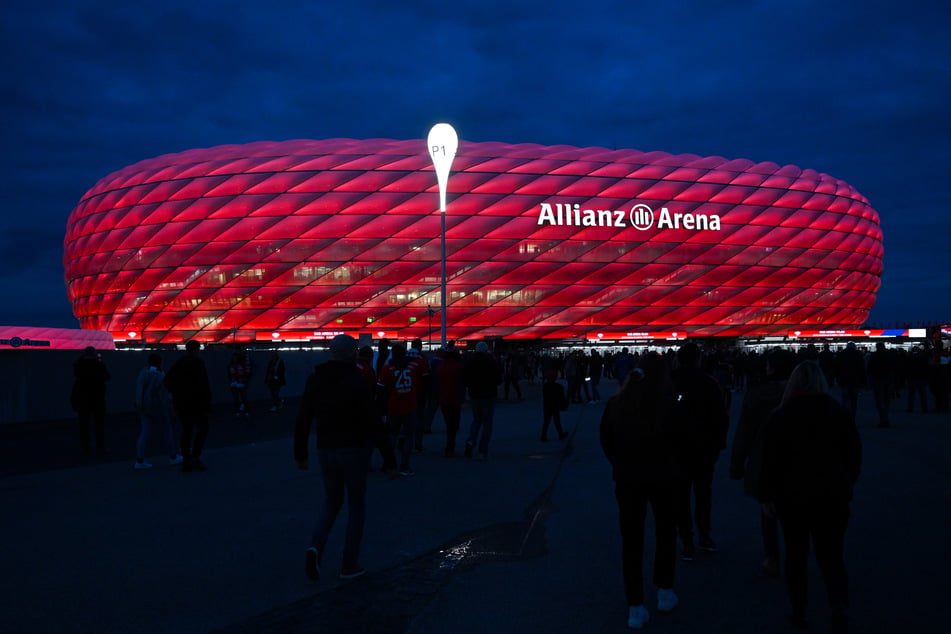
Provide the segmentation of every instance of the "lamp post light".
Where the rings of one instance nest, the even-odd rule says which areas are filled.
[[[446,199],[448,178],[458,146],[458,138],[456,132],[452,126],[446,123],[437,123],[429,132],[427,142],[430,155],[436,172],[440,195],[441,229],[441,342],[444,347],[447,343],[447,285],[446,262]]]

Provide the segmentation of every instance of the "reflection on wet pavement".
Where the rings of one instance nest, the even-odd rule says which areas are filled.
[[[414,617],[448,584],[454,575],[489,561],[520,561],[544,556],[547,552],[544,534],[544,522],[547,515],[558,510],[552,501],[552,495],[564,461],[572,452],[572,442],[557,454],[547,454],[560,460],[550,483],[529,506],[522,520],[498,523],[459,536],[444,545],[387,569],[372,572],[355,580],[343,583],[286,606],[276,608],[242,623],[218,630],[216,634],[271,634],[299,632],[365,632],[373,634],[402,634],[408,630]]]

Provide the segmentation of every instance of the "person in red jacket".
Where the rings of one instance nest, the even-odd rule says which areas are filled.
[[[442,352],[442,357],[436,368],[436,397],[446,425],[446,443],[444,453],[445,457],[454,457],[456,450],[456,441],[461,419],[461,410],[465,395],[465,388],[462,377],[463,367],[460,355],[450,342]]]
[[[381,402],[385,403],[387,426],[390,436],[400,453],[400,476],[415,476],[411,464],[411,457],[414,447],[417,417],[417,398],[426,372],[419,360],[408,357],[405,344],[396,342],[391,349],[391,359],[382,367],[378,377],[377,386],[381,393]]]

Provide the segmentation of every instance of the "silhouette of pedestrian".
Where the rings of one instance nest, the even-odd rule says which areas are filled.
[[[207,467],[201,460],[201,455],[208,432],[211,403],[211,390],[206,366],[200,355],[200,342],[191,339],[186,345],[186,354],[178,359],[166,374],[165,385],[172,396],[173,406],[181,424],[181,452],[183,459],[182,472],[206,471]]]
[[[283,401],[280,396],[280,390],[286,383],[286,369],[285,364],[278,351],[274,350],[271,354],[268,363],[265,374],[265,383],[269,390],[271,398],[271,405],[270,412],[278,412],[283,406]]]
[[[317,366],[307,381],[296,420],[294,443],[294,457],[299,469],[308,470],[308,445],[311,429],[315,428],[316,448],[324,486],[324,499],[311,539],[311,544],[305,552],[305,574],[314,581],[320,579],[320,566],[326,543],[346,496],[348,505],[348,515],[340,579],[349,579],[365,574],[365,569],[358,563],[365,522],[366,504],[366,484],[374,433],[375,417],[372,388],[361,371],[356,368],[357,342],[353,337],[343,334],[335,336],[330,345],[332,359]]]
[[[106,383],[110,380],[111,375],[94,347],[88,346],[74,364],[74,381],[71,397],[71,404],[78,417],[81,449],[88,454],[90,450],[90,427],[95,437],[95,448],[102,453],[106,450],[104,437],[106,406]]]
[[[492,355],[486,342],[480,341],[476,346],[476,352],[465,364],[463,370],[463,380],[469,392],[473,419],[465,447],[465,456],[472,459],[474,450],[479,460],[487,460],[489,444],[493,430],[495,405],[498,385],[502,382],[502,367]]]
[[[623,574],[628,610],[628,627],[639,629],[649,621],[649,613],[644,606],[643,554],[647,506],[651,507],[655,524],[655,548],[653,581],[657,588],[657,608],[661,613],[673,610],[680,603],[673,589],[676,563],[676,508],[683,475],[679,457],[683,443],[674,391],[665,360],[656,353],[647,353],[630,373],[619,393],[611,398],[606,405],[600,424],[600,443],[605,454],[611,464],[620,519]]]
[[[807,564],[811,540],[825,584],[832,615],[832,632],[847,631],[848,578],[844,557],[844,540],[849,517],[853,487],[860,473],[862,457],[861,441],[851,414],[828,394],[828,386],[818,362],[806,361],[797,365],[786,385],[781,406],[773,412],[765,428],[763,463],[760,477],[761,499],[768,512],[777,516],[782,526],[785,545],[785,578],[792,611],[787,619],[796,627],[807,628],[808,569]]]
[[[562,427],[560,413],[568,408],[568,399],[564,387],[556,381],[557,377],[555,371],[550,371],[546,374],[543,386],[543,423],[540,436],[541,442],[548,442],[547,434],[549,426],[553,424],[558,435],[558,439],[562,440],[568,436]]]

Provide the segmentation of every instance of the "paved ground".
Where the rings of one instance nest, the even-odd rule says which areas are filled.
[[[566,419],[574,434],[568,443],[539,443],[540,405],[538,386],[526,386],[523,402],[500,402],[489,463],[442,458],[442,424],[426,440],[427,452],[416,458],[417,477],[390,481],[374,472],[369,483],[369,518],[362,559],[370,574],[351,582],[337,582],[343,527],[337,524],[324,563],[325,579],[313,584],[303,575],[302,556],[315,516],[321,483],[315,470],[298,472],[291,458],[292,407],[277,415],[262,411],[250,421],[237,421],[220,412],[212,423],[207,474],[183,474],[155,457],[152,471],[132,470],[136,424],[130,419],[111,421],[110,454],[84,460],[77,455],[74,431],[63,424],[1,429],[0,489],[2,554],[0,558],[0,610],[4,632],[111,633],[389,632],[395,633],[625,632],[626,613],[619,560],[619,539],[610,473],[596,440],[601,405],[573,406]],[[951,602],[947,601],[951,507],[951,416],[895,413],[891,430],[874,428],[869,394],[863,394],[860,421],[866,464],[856,494],[846,550],[852,581],[854,631],[874,633],[938,633],[951,631]],[[676,588],[682,604],[672,615],[653,615],[648,631],[698,633],[787,632],[782,616],[788,608],[781,582],[759,576],[758,509],[726,475],[726,459],[721,457],[715,485],[714,526],[721,552],[678,566]],[[823,631],[826,619],[821,581],[814,565],[811,580],[813,631]]]

